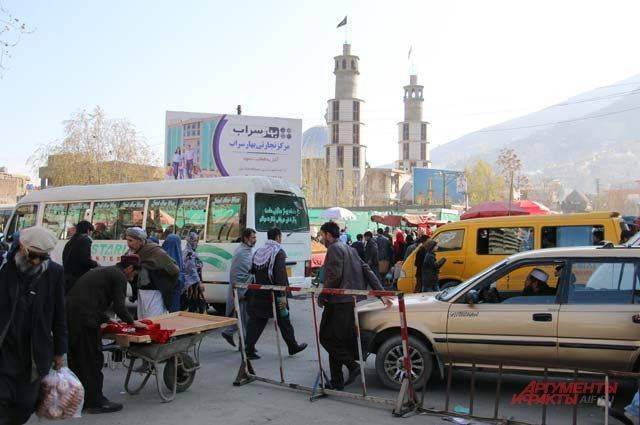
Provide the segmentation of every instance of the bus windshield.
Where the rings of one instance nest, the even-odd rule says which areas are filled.
[[[292,195],[256,193],[255,198],[255,215],[256,231],[265,232],[274,227],[277,227],[284,232],[302,232],[309,231],[309,221],[305,199]]]

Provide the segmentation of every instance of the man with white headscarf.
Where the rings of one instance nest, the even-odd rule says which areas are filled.
[[[62,266],[52,261],[49,257],[58,240],[52,232],[42,227],[37,226],[20,230],[19,247],[9,255],[6,262],[0,270],[0,424],[24,424],[35,410],[41,379],[48,374],[51,367],[58,369],[64,365],[64,356],[67,351],[67,328],[64,305],[65,283]]]
[[[290,320],[286,293],[262,290],[251,290],[246,293],[248,297],[247,306],[247,313],[249,317],[246,329],[246,350],[248,359],[260,359],[255,350],[255,346],[269,319],[273,317],[272,297],[276,298],[277,323],[288,349],[289,355],[293,355],[307,348],[307,343],[298,344],[295,339],[294,330]],[[286,268],[286,254],[280,243],[282,235],[278,228],[268,229],[267,235],[268,239],[263,247],[258,248],[253,257],[252,271],[255,276],[255,283],[264,285],[289,286]]]

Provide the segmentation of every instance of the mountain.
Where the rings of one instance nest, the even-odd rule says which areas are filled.
[[[626,80],[583,93],[536,112],[471,133],[433,149],[430,154],[434,167],[459,169],[479,159],[494,161],[503,147],[513,148],[520,157],[526,173],[559,179],[566,187],[588,192],[595,192],[595,180],[599,178],[604,187],[640,178],[640,171],[636,165],[640,162],[640,74]]]

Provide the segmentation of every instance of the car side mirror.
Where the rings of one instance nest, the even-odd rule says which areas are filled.
[[[470,305],[473,305],[478,303],[479,299],[479,294],[477,290],[472,289],[467,292],[465,296],[465,302]]]

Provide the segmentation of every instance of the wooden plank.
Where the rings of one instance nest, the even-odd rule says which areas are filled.
[[[172,336],[178,336],[202,332],[234,325],[237,323],[237,319],[212,315],[186,312],[176,312],[158,316],[146,318],[153,322],[159,324],[161,329],[174,329]],[[136,335],[119,334],[115,335],[102,335],[107,339],[114,339],[118,345],[126,347],[133,343],[150,343],[152,339],[147,335],[140,336]]]

